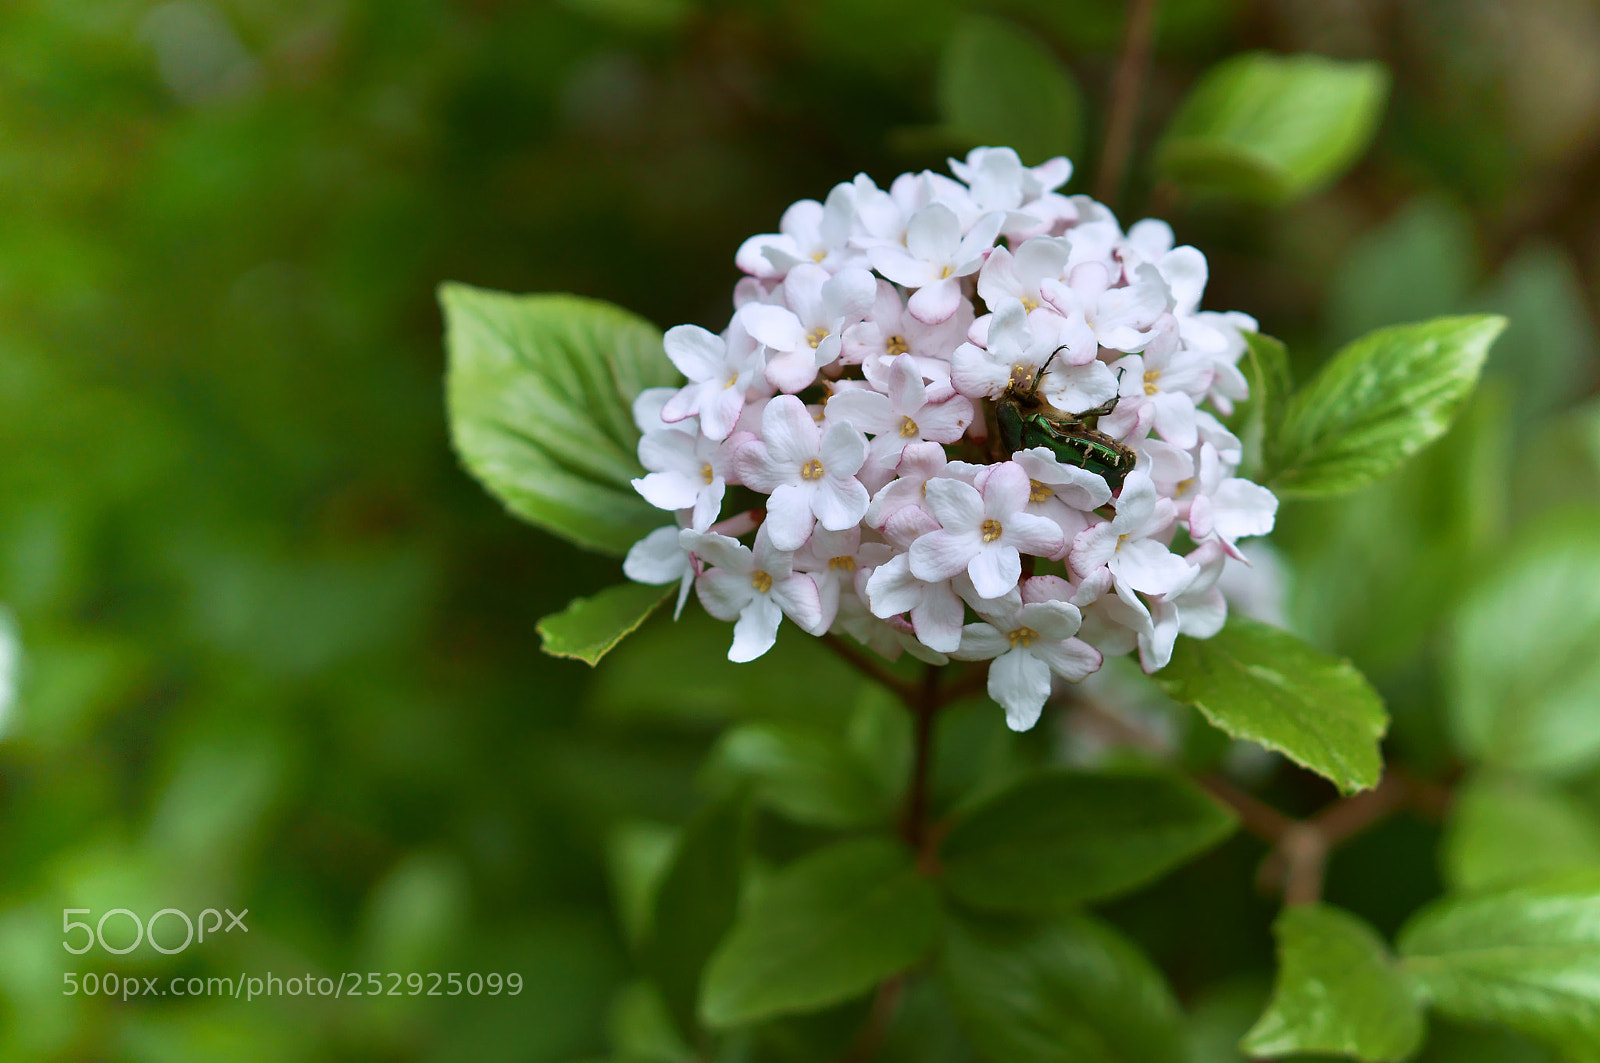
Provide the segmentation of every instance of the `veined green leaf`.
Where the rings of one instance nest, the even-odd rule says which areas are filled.
[[[1348,492],[1383,476],[1447,431],[1456,413],[1475,386],[1489,348],[1506,324],[1506,319],[1491,315],[1440,318],[1376,330],[1348,344],[1289,401],[1275,452],[1270,484],[1274,491],[1289,497],[1323,497]]]
[[[554,656],[575,658],[593,666],[625,637],[635,631],[676,588],[627,583],[612,586],[591,597],[575,599],[562,612],[542,618],[537,625],[544,652]]]
[[[1240,1044],[1250,1056],[1276,1057],[1301,1053],[1332,1053],[1374,1063],[1405,1060],[1421,1046],[1425,1030],[1423,1011],[1412,988],[1377,932],[1362,919],[1337,908],[1321,904],[1287,907],[1273,926],[1278,943],[1279,972],[1275,992],[1266,1012]]]
[[[642,474],[634,453],[639,434],[632,419],[631,402],[645,388],[677,383],[676,371],[663,353],[661,333],[645,321],[609,303],[564,294],[510,295],[452,283],[441,286],[440,297],[446,319],[448,409],[455,448],[469,471],[516,515],[584,548],[619,556],[647,532],[669,521],[633,491],[630,480]]]
[[[868,838],[838,843],[811,854],[779,872],[746,908],[707,968],[701,1000],[701,1015],[712,1028],[740,1025],[783,1014],[812,1011],[862,995],[878,983],[910,966],[935,945],[941,921],[934,887],[913,867],[910,855],[901,845],[884,839]]]
[[[1585,868],[1600,870],[1600,819],[1579,801],[1528,779],[1490,775],[1475,777],[1458,790],[1450,811],[1442,852],[1445,878],[1456,891],[1476,892],[1513,885]]]
[[[1014,921],[952,913],[939,974],[959,1020],[972,1040],[989,1059],[1035,1063],[1179,1063],[1185,1058],[1179,1009],[1159,970],[1133,945],[1108,926],[1086,915],[1062,914],[1046,922]]]
[[[1574,1060],[1600,1060],[1600,872],[1583,872],[1504,891],[1446,899],[1422,911],[1402,930],[1398,947],[1406,968],[1436,1009],[1464,1021],[1500,1023],[1563,1048]]]
[[[1230,617],[1224,630],[1210,639],[1179,638],[1171,662],[1154,677],[1171,698],[1194,705],[1214,725],[1234,737],[1247,739],[1275,750],[1332,781],[1344,792],[1374,787],[1383,772],[1379,744],[1389,721],[1381,700],[1361,673],[1347,660],[1323,653],[1289,633],[1236,615]]]
[[[843,740],[814,729],[771,723],[753,723],[731,729],[719,739],[707,762],[707,774],[751,786],[756,799],[796,822],[828,828],[862,827],[886,819],[888,809],[867,765],[846,746]]]
[[[1029,777],[984,801],[960,819],[939,849],[946,889],[965,902],[988,910],[1040,913],[1058,909],[1066,903],[1109,896],[1143,885],[1222,840],[1235,828],[1234,816],[1197,787],[1175,774],[1153,771],[1098,773],[1057,771]]]

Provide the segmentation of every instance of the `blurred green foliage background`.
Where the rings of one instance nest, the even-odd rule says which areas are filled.
[[[854,679],[796,645],[743,673],[722,662],[724,630],[653,626],[596,672],[539,655],[534,621],[616,578],[615,562],[582,554],[509,518],[457,468],[444,432],[436,284],[445,277],[512,291],[569,290],[611,299],[660,323],[724,324],[739,241],[774,228],[783,206],[853,176],[944,165],[934,72],[963,11],[993,11],[1034,33],[1072,67],[1086,99],[1073,191],[1089,191],[1122,19],[1121,4],[1088,0],[12,0],[0,15],[0,591],[22,652],[0,739],[0,1058],[10,1061],[561,1060],[603,1053],[631,967],[607,851],[648,845],[698,805],[696,766],[721,720],[752,715],[839,717],[859,696]],[[1280,521],[1294,628],[1355,659],[1391,699],[1393,751],[1448,778],[1453,760],[1443,723],[1451,608],[1484,569],[1555,509],[1592,528],[1600,500],[1595,314],[1600,231],[1600,10],[1584,0],[1166,0],[1134,165],[1116,206],[1130,223],[1152,202],[1212,262],[1208,307],[1246,310],[1290,344],[1302,377],[1335,345],[1377,325],[1470,309],[1510,315],[1484,391],[1450,437],[1401,473],[1348,501],[1285,507]],[[1382,59],[1395,81],[1377,147],[1338,187],[1281,209],[1175,197],[1152,182],[1147,151],[1179,97],[1209,65],[1246,47]],[[1250,884],[1260,847],[1242,839],[1108,912],[1158,958],[1197,1017],[1196,1059],[1228,1061],[1271,976],[1270,905]],[[66,970],[154,975],[518,970],[527,986],[519,997],[112,1001],[62,994]],[[1328,893],[1388,931],[1438,888],[1437,825],[1402,816],[1355,843],[1333,863]],[[170,956],[63,953],[60,910],[249,908],[249,929]],[[1005,742],[999,710],[972,709],[953,728],[943,778],[975,772],[973,749]],[[1541,1060],[1532,1044],[1442,1028],[1429,1059]],[[1270,783],[1290,810],[1313,809],[1332,792],[1291,772]],[[1600,775],[1567,784],[1591,812],[1600,805]]]

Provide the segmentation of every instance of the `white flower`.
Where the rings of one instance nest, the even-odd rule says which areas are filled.
[[[1149,594],[1167,594],[1183,589],[1196,575],[1194,568],[1167,548],[1157,537],[1166,533],[1177,519],[1172,500],[1158,497],[1150,475],[1137,469],[1128,475],[1116,500],[1116,517],[1091,526],[1077,536],[1070,550],[1071,570],[1085,576],[1104,566],[1109,568],[1118,585]]]
[[[1197,544],[1216,538],[1228,555],[1244,560],[1236,545],[1237,539],[1270,533],[1274,525],[1278,500],[1271,491],[1246,479],[1229,476],[1214,446],[1209,442],[1200,446],[1198,490],[1189,507],[1190,534]]]
[[[697,430],[694,419],[678,423],[690,425],[689,431],[674,426],[646,433],[641,437],[638,450],[639,461],[648,471],[646,476],[632,480],[635,490],[654,507],[674,511],[692,508],[691,527],[698,531],[705,531],[718,517],[733,463],[733,441],[718,443]]]
[[[881,374],[894,359],[906,353],[913,357],[922,376],[937,390],[950,386],[950,353],[963,341],[974,319],[971,303],[963,299],[953,317],[937,325],[927,325],[906,312],[905,300],[892,283],[880,280],[873,308],[865,320],[847,329],[844,335],[842,359],[846,364],[861,364],[871,380],[873,373]]]
[[[1194,448],[1198,439],[1196,400],[1208,392],[1215,375],[1215,361],[1177,347],[1173,336],[1173,342],[1153,342],[1142,355],[1129,355],[1112,364],[1111,368],[1119,373],[1121,381],[1117,408],[1102,419],[1102,430],[1121,438],[1137,436],[1152,427],[1161,438],[1183,449]]]
[[[916,290],[907,304],[912,317],[929,324],[941,324],[956,313],[962,298],[960,278],[979,270],[1004,217],[999,212],[983,216],[964,237],[956,213],[944,204],[936,201],[918,210],[907,225],[905,248],[879,245],[869,248],[868,255],[873,268],[894,282]]]
[[[632,581],[645,584],[660,585],[679,581],[680,585],[674,612],[674,620],[680,615],[696,574],[689,551],[682,545],[679,526],[669,525],[655,530],[632,546],[623,561],[623,573]]]
[[[660,416],[668,422],[682,421],[692,416],[700,417],[700,429],[711,440],[720,441],[728,436],[743,409],[748,390],[763,368],[760,347],[745,348],[739,344],[730,345],[721,337],[694,325],[679,325],[668,330],[664,338],[665,353],[690,382],[665,403]]]
[[[959,646],[964,612],[963,604],[948,580],[926,582],[911,574],[909,554],[900,552],[875,568],[865,585],[866,596],[873,614],[883,619],[906,613],[917,636],[924,645],[943,653],[953,652]]]
[[[1019,732],[1035,725],[1051,692],[1053,673],[1075,683],[1097,670],[1103,661],[1100,652],[1076,637],[1083,620],[1078,609],[1067,601],[1052,599],[1029,601],[1015,589],[1003,597],[979,604],[978,610],[983,622],[967,624],[962,630],[959,648],[951,655],[962,660],[991,660],[986,687],[990,696],[1005,709],[1008,727]]]
[[[1003,299],[1017,299],[1027,311],[1038,309],[1044,301],[1040,285],[1047,280],[1058,280],[1062,277],[1071,252],[1070,240],[1062,238],[1040,237],[1023,242],[1014,254],[1002,246],[994,249],[980,270],[977,283],[978,296],[991,308],[997,307]]]
[[[893,552],[889,544],[872,542],[863,543],[859,526],[840,531],[816,530],[794,559],[796,568],[811,575],[818,588],[822,618],[819,624],[825,629],[832,626],[840,608],[841,597],[854,596],[856,576],[859,571],[873,568],[889,559]]]
[[[880,377],[875,371],[873,383],[879,390],[860,388],[835,393],[823,408],[828,421],[842,420],[873,436],[869,448],[865,477],[881,486],[898,463],[906,446],[926,440],[954,444],[964,435],[975,414],[970,400],[952,391],[933,402],[915,360],[908,354],[901,354]]]
[[[857,255],[849,246],[854,217],[855,188],[850,184],[842,182],[831,191],[825,204],[810,199],[798,201],[785,211],[780,221],[780,233],[754,236],[745,241],[736,254],[736,265],[744,272],[766,280],[782,279],[796,264],[810,263],[833,269],[856,264]]]
[[[810,576],[793,572],[793,554],[774,547],[764,527],[757,532],[753,550],[724,535],[682,531],[683,545],[711,567],[696,580],[696,590],[706,611],[719,620],[736,621],[729,659],[738,663],[756,659],[772,647],[783,615],[788,615],[800,628],[814,635],[824,632],[818,588]]]
[[[955,479],[932,479],[926,486],[928,504],[942,528],[919,538],[910,546],[910,572],[919,579],[930,582],[945,580],[967,571],[980,597],[996,598],[1015,587],[1020,576],[1020,552],[1049,557],[1061,550],[1063,540],[1060,529],[1050,520],[1025,513],[1031,489],[1027,473],[1013,461],[986,467],[972,486]]]
[[[1044,310],[1028,313],[1018,300],[1003,301],[987,323],[986,347],[968,343],[957,348],[952,357],[952,381],[961,393],[974,397],[998,398],[1009,386],[1028,387],[1047,361],[1050,367],[1040,381],[1039,395],[1063,413],[1077,413],[1098,406],[1117,395],[1117,381],[1109,368],[1094,357],[1098,347],[1084,323]]]
[[[847,423],[834,422],[823,431],[801,401],[792,395],[781,395],[768,402],[761,420],[761,438],[744,443],[737,452],[736,465],[741,480],[753,489],[770,494],[765,525],[778,549],[798,550],[817,523],[829,531],[842,531],[860,522],[870,503],[869,493],[856,476],[866,459],[867,445],[861,433]]]
[[[792,393],[803,389],[815,381],[818,369],[839,357],[842,332],[864,317],[872,307],[876,292],[876,280],[864,269],[848,268],[833,276],[813,263],[802,263],[789,271],[782,288],[787,306],[750,301],[739,308],[738,317],[751,336],[770,349],[766,364],[766,379],[778,390]]]
[[[1064,539],[1063,548],[1053,559],[1059,559],[1076,536],[1088,526],[1091,512],[1111,500],[1111,490],[1103,477],[1082,468],[1060,462],[1048,448],[1040,446],[1017,452],[1011,457],[1030,477],[1029,513],[1051,520],[1061,529]]]
[[[1082,314],[1101,347],[1128,352],[1141,352],[1154,336],[1153,325],[1168,308],[1170,295],[1165,283],[1153,266],[1139,265],[1127,286],[1112,287],[1115,278],[1106,264],[1088,261],[1071,269],[1066,282],[1046,281],[1041,285],[1044,298],[1063,315]]]

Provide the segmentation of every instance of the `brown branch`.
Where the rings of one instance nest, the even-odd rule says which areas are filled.
[[[1153,45],[1158,0],[1128,0],[1120,58],[1113,77],[1105,137],[1095,187],[1095,196],[1103,202],[1114,205],[1133,146],[1138,122],[1142,92],[1148,73]]]
[[[887,688],[909,707],[915,710],[919,694],[917,686],[895,675],[841,639],[829,632],[819,636],[823,644],[863,676]]]
[[[907,842],[921,859],[928,837],[928,812],[933,746],[933,730],[936,715],[943,704],[939,687],[939,666],[928,665],[912,706],[915,720],[913,773],[908,790],[902,832]]]
[[[876,1056],[904,996],[906,975],[898,975],[887,980],[878,986],[867,1021],[843,1058],[843,1063],[864,1063]]]

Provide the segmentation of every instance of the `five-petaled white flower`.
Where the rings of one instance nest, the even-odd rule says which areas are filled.
[[[780,550],[799,550],[817,524],[830,531],[842,531],[860,522],[871,501],[866,488],[856,477],[867,457],[867,443],[861,432],[848,423],[835,422],[822,429],[801,401],[794,396],[782,395],[767,404],[761,420],[761,438],[745,442],[736,453],[736,464],[741,481],[754,489],[769,494],[765,527]]]
[[[910,548],[910,573],[922,581],[940,581],[966,571],[981,598],[997,598],[1016,586],[1021,572],[1021,552],[1047,557],[1061,550],[1063,539],[1060,529],[1051,520],[1026,513],[1032,486],[1025,470],[1010,461],[984,468],[972,486],[956,479],[938,479],[927,482],[927,501],[941,528],[918,538]]]
[[[1102,654],[1087,643],[1075,637],[1083,620],[1078,609],[1067,601],[1053,599],[1031,600],[1027,583],[1019,592],[1015,587],[1004,596],[975,604],[981,622],[967,624],[962,630],[959,648],[951,655],[962,660],[990,660],[987,684],[988,695],[1005,709],[1009,728],[1019,731],[1030,729],[1037,721],[1052,689],[1052,673],[1076,683],[1101,667]]]
[[[697,594],[709,614],[723,621],[736,621],[729,660],[745,663],[762,655],[774,645],[782,616],[787,615],[806,632],[817,635],[825,631],[818,588],[811,576],[793,572],[793,553],[775,548],[764,527],[757,531],[753,549],[728,536],[684,530],[681,534],[684,547],[710,567],[696,579]]]

